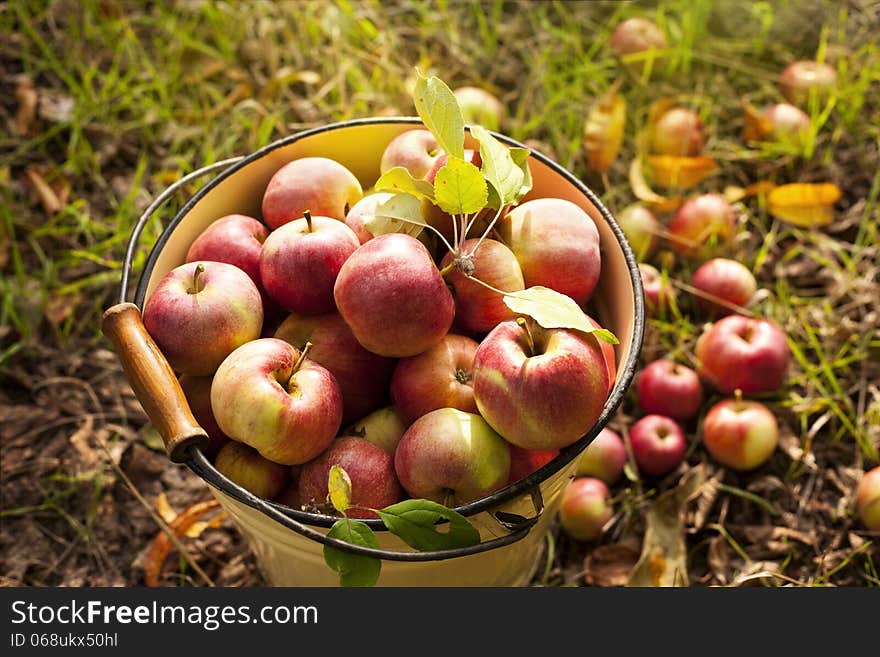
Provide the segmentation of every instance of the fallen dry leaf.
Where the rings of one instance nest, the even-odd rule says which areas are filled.
[[[144,579],[147,586],[154,587],[159,585],[161,570],[165,560],[172,548],[173,544],[166,532],[160,530],[149,546],[144,563]],[[216,500],[208,500],[191,505],[183,510],[168,524],[175,536],[180,537],[186,534],[187,530],[191,527],[204,515],[218,508],[220,503]]]
[[[58,195],[45,179],[40,171],[37,167],[32,166],[25,169],[25,175],[29,183],[36,193],[39,200],[47,214],[53,215],[60,211],[64,206]]]
[[[773,124],[764,113],[749,102],[747,98],[743,98],[742,103],[744,114],[744,120],[743,139],[746,141],[760,141],[773,133]]]
[[[833,221],[834,215],[833,205],[841,198],[842,193],[839,187],[832,183],[793,183],[776,187],[770,191],[768,198],[768,207],[771,214],[782,221],[801,227],[814,227],[827,225]]]
[[[777,186],[769,181],[759,181],[746,187],[730,186],[725,187],[723,194],[728,203],[734,203],[742,200],[748,197],[766,195]]]
[[[592,586],[607,587],[623,587],[628,583],[629,577],[639,558],[639,552],[631,547],[623,544],[609,544],[599,546],[590,553],[585,559],[585,572],[584,577],[585,583]]]
[[[589,166],[597,172],[602,173],[606,172],[613,163],[619,152],[623,142],[626,117],[626,103],[623,97],[616,93],[620,83],[614,84],[609,91],[598,99],[585,120],[583,132],[583,142]]]
[[[666,197],[658,194],[652,190],[645,178],[643,169],[641,159],[637,157],[631,163],[629,169],[629,177],[630,185],[635,196],[653,209],[659,212],[673,212],[682,204],[683,200],[682,196]]]
[[[18,105],[16,112],[14,123],[14,129],[19,136],[24,136],[29,133],[35,121],[38,96],[32,81],[29,77],[23,75],[18,78],[15,95]]]
[[[665,188],[689,189],[695,186],[707,177],[719,169],[717,162],[713,159],[705,156],[687,157],[664,155],[648,155],[648,160],[652,181]]]

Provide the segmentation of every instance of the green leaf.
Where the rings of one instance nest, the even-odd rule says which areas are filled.
[[[325,545],[323,551],[325,563],[333,570],[340,574],[340,585],[346,587],[366,587],[373,586],[378,579],[381,569],[381,561],[376,558],[359,555]],[[328,532],[328,536],[339,539],[351,544],[367,547],[378,548],[378,542],[372,530],[365,523],[345,518],[337,521]]]
[[[523,180],[521,186],[514,203],[518,203],[532,188],[533,183],[530,168],[528,163],[528,159],[531,152],[527,149],[516,147],[509,149],[511,156],[515,163],[523,172]]]
[[[492,135],[488,130],[481,126],[475,125],[471,127],[471,134],[480,142],[480,155],[482,162],[482,174],[495,193],[490,195],[488,205],[496,210],[502,207],[517,202],[524,178],[524,173],[514,160],[509,149]]]
[[[478,530],[462,515],[438,503],[423,499],[410,499],[376,511],[388,529],[402,539],[410,546],[421,551],[430,551],[463,547],[479,543],[480,537]],[[448,525],[437,525],[439,520],[448,520]],[[438,528],[448,527],[448,531],[440,532]]]
[[[342,514],[350,507],[351,491],[351,481],[347,472],[338,464],[330,468],[328,479],[328,497],[333,507]]]
[[[375,188],[380,191],[390,191],[406,193],[421,199],[426,199],[433,202],[434,198],[434,193],[433,186],[425,180],[414,178],[406,168],[402,167],[394,167],[381,176],[375,184]]]
[[[402,193],[393,196],[376,208],[375,214],[364,221],[364,228],[374,236],[392,233],[403,233],[415,237],[419,235],[426,224],[421,214],[421,203],[418,198],[410,194]]]
[[[456,215],[476,213],[486,207],[488,190],[486,181],[478,168],[471,163],[459,158],[450,157],[445,165],[437,172],[434,183],[434,191],[436,204],[446,213]]]
[[[420,73],[414,88],[414,103],[417,111],[424,124],[437,140],[442,149],[451,157],[464,158],[464,120],[456,98],[451,90],[442,80],[434,76],[427,78]]]
[[[619,344],[617,339],[608,329],[597,329],[589,320],[584,312],[572,298],[546,287],[540,286],[534,286],[525,290],[505,295],[502,300],[513,312],[531,317],[541,326],[548,329],[557,328],[572,329],[593,334],[599,339],[611,344]]]

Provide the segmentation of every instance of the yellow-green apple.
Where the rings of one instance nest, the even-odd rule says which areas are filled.
[[[345,224],[354,232],[358,239],[361,245],[374,237],[365,227],[365,222],[371,220],[375,217],[377,208],[394,196],[392,193],[384,192],[376,192],[365,196],[354,205],[349,211],[345,218]]]
[[[215,458],[215,465],[216,469],[237,484],[259,497],[270,499],[276,497],[284,488],[288,480],[289,468],[264,458],[254,449],[242,443],[235,441],[230,441],[224,445]]]
[[[779,79],[781,93],[789,102],[797,104],[806,104],[812,91],[821,99],[837,86],[837,74],[835,69],[828,64],[809,60],[801,60],[789,64],[783,71]]]
[[[775,450],[778,443],[778,427],[774,414],[762,403],[750,400],[744,400],[740,398],[723,400],[713,405],[704,418],[702,426],[702,438],[704,446],[712,457],[722,465],[740,471],[753,470],[766,462]]]
[[[506,114],[506,108],[496,96],[484,89],[473,86],[462,86],[453,91],[466,125],[477,124],[490,130],[498,131],[505,118]]]
[[[224,434],[217,424],[210,402],[210,395],[212,376],[201,376],[183,375],[178,379],[194,417],[199,425],[208,433],[208,443],[203,451],[209,458],[213,458],[230,439]]]
[[[477,412],[472,385],[474,355],[479,345],[476,341],[465,336],[450,333],[443,337],[440,342],[419,355],[399,359],[391,377],[390,392],[392,402],[407,422],[411,423],[431,411],[442,408],[453,408],[472,413]]]
[[[691,286],[699,292],[693,294],[696,305],[702,310],[714,316],[722,316],[736,312],[740,308],[747,306],[757,289],[757,282],[751,271],[739,261],[723,258],[714,258],[703,263],[692,275]]]
[[[696,258],[706,259],[712,256],[716,250],[730,242],[734,238],[736,227],[736,216],[732,207],[722,195],[714,193],[707,193],[687,200],[682,204],[669,224],[667,237],[670,247],[680,255]]]
[[[559,454],[559,450],[527,450],[511,444],[509,446],[511,460],[509,478],[509,483],[512,484],[526,477],[539,469],[551,461]]]
[[[456,308],[456,325],[471,333],[487,333],[502,321],[513,318],[514,312],[503,302],[503,295],[468,277],[461,267],[456,265],[445,276],[453,292]],[[523,275],[515,254],[502,243],[491,239],[485,239],[477,246],[479,239],[466,239],[462,246],[462,253],[471,256],[466,262],[468,272],[482,282],[504,292],[520,291],[524,289]],[[448,252],[441,262],[441,270],[454,262],[455,256]]]
[[[483,339],[474,356],[474,397],[480,413],[495,430],[511,443],[526,449],[560,449],[577,441],[592,427],[601,413],[608,395],[609,383],[607,364],[598,340],[593,335],[566,329],[544,329],[533,322],[509,320],[501,323]]]
[[[784,384],[790,358],[790,351],[785,334],[779,326],[770,320],[746,317],[741,315],[730,315],[715,322],[705,330],[697,341],[695,352],[698,364],[697,372],[701,378],[720,392],[730,394],[738,389],[746,394],[776,391]]]
[[[400,501],[405,496],[395,473],[393,457],[384,450],[363,438],[348,436],[338,438],[318,457],[302,466],[298,484],[299,499],[305,504],[311,503],[324,504],[328,495],[328,480],[331,467],[335,465],[342,467],[348,475],[351,485],[350,505],[354,506],[380,509]],[[376,518],[377,514],[365,508],[348,508],[346,516],[358,518]]]
[[[666,358],[651,361],[639,374],[636,383],[636,388],[639,404],[644,412],[663,415],[682,421],[687,421],[695,417],[703,401],[703,389],[698,375],[693,369]]]
[[[776,139],[782,141],[788,141],[795,144],[801,143],[810,127],[810,117],[796,106],[786,103],[779,103],[770,106],[763,111],[763,115],[770,123],[772,136]]]
[[[378,446],[393,456],[400,441],[408,426],[399,411],[392,406],[386,406],[375,411],[355,422],[345,431],[346,435],[361,437]]]
[[[553,198],[541,198],[526,202],[516,207],[497,222],[496,229],[499,239],[513,251],[521,267],[526,287],[545,286],[571,297],[579,304],[584,304],[591,297],[601,271],[600,240],[598,230],[592,218],[578,206],[568,200]]]
[[[200,261],[177,266],[162,279],[144,306],[143,319],[146,328],[174,370],[180,373],[202,376],[211,375],[228,355],[239,346],[260,336],[263,320],[263,308],[259,290],[247,274],[235,265],[210,261]]]
[[[625,446],[621,437],[606,426],[587,447],[578,458],[576,474],[580,476],[586,476],[598,478],[609,486],[613,485],[620,477],[623,472],[627,457]]]
[[[270,231],[260,222],[252,217],[240,214],[231,214],[216,220],[198,235],[187,252],[186,262],[203,261],[211,261],[224,262],[239,267],[251,278],[259,290],[263,293],[263,288],[260,275],[260,260],[263,244]]]
[[[343,221],[350,208],[362,197],[363,193],[360,183],[353,173],[337,161],[323,157],[305,157],[288,163],[280,168],[270,179],[262,199],[262,210],[263,218],[270,228],[275,229],[284,224],[304,216],[308,210],[315,216],[324,216]]]
[[[684,433],[680,425],[671,418],[656,414],[649,414],[640,419],[630,428],[630,441],[633,455],[640,472],[655,477],[661,477],[673,471],[683,463],[687,445]]]
[[[623,21],[616,26],[611,35],[609,44],[613,52],[620,58],[627,58],[627,56],[663,50],[667,45],[664,33],[656,23],[644,17],[633,17]],[[634,71],[638,71],[644,66],[645,60],[640,59],[636,61],[627,62],[627,67]],[[659,55],[655,54],[654,58],[659,59]]]
[[[691,157],[699,155],[704,148],[703,128],[701,120],[697,113],[687,108],[674,107],[661,114],[653,125],[651,130],[651,149],[654,154],[684,157]]]
[[[659,220],[649,209],[640,204],[631,204],[622,210],[617,216],[617,220],[638,260],[646,260],[653,256],[659,245],[659,234],[661,227]]]
[[[415,129],[404,132],[396,137],[388,144],[383,152],[380,163],[380,170],[382,174],[396,167],[404,167],[414,178],[423,179],[433,167],[437,159],[443,152],[438,142],[431,132],[425,129]]]
[[[274,338],[262,338],[244,344],[226,358],[216,372],[211,389],[211,403],[218,425],[225,434],[256,449],[265,458],[286,465],[301,464],[313,459],[330,445],[341,425],[343,402],[339,386],[330,371],[305,357],[307,350],[301,351],[282,340]]]
[[[507,484],[510,470],[510,454],[508,444],[479,415],[448,408],[435,410],[421,417],[407,429],[395,452],[395,470],[402,486],[412,497],[432,500],[449,506],[467,503],[494,493]]]
[[[359,342],[368,350],[381,355],[393,357],[404,357],[416,355],[438,343],[449,330],[454,316],[454,299],[426,247],[415,238],[399,233],[380,235],[360,246],[342,266],[335,285],[334,294],[337,308]]]
[[[286,341],[296,348],[302,348],[307,342],[313,345],[307,357],[327,369],[334,377],[339,385],[343,400],[343,423],[352,422],[385,404],[388,397],[388,388],[395,363],[393,359],[375,354],[365,349],[357,340],[349,327],[337,311],[318,315],[300,315],[292,312],[279,326],[273,337]]]
[[[642,280],[645,299],[646,313],[649,317],[662,316],[669,311],[676,297],[675,289],[667,277],[663,275],[653,266],[646,263],[639,263],[639,269]]]
[[[880,531],[880,465],[864,474],[858,486],[856,498],[856,510],[859,517],[866,528],[875,532]]]
[[[579,477],[568,483],[564,489],[559,509],[559,519],[562,530],[573,539],[580,541],[594,541],[600,537],[604,527],[612,517],[613,511],[609,500],[610,494],[607,485],[597,478],[589,477]]]
[[[306,217],[294,220],[274,230],[264,243],[260,266],[261,276],[268,294],[287,310],[309,315],[325,313],[335,309],[333,290],[338,273],[344,263],[361,244],[355,233],[344,223],[328,217],[312,216],[307,210]]]

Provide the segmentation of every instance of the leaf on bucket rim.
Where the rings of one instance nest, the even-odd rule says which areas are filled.
[[[144,579],[147,586],[154,587],[159,585],[161,570],[166,558],[173,547],[173,543],[164,530],[160,530],[149,545],[144,562]],[[194,526],[201,517],[219,508],[219,503],[215,498],[193,504],[177,514],[171,521],[167,523],[176,537],[187,535],[187,531]],[[214,523],[205,523],[202,529],[212,525]],[[224,512],[221,511],[221,519]],[[219,518],[214,521],[219,522]]]
[[[830,183],[793,183],[775,187],[768,195],[768,209],[773,216],[785,222],[801,227],[825,226],[834,220],[834,212],[833,205],[842,197],[842,192],[836,184]]]
[[[646,181],[643,170],[641,158],[637,157],[631,163],[629,169],[629,182],[634,195],[640,200],[653,209],[662,212],[674,212],[683,202],[683,196],[665,197],[655,192]]]
[[[583,130],[583,142],[589,166],[599,173],[605,173],[617,157],[623,142],[626,117],[626,101],[617,92],[621,81],[617,81],[606,93],[599,97],[591,109],[584,123]]]
[[[651,179],[657,184],[666,188],[689,189],[695,186],[707,177],[719,169],[717,162],[713,159],[705,156],[687,157],[664,155],[649,155],[647,158],[650,169]]]

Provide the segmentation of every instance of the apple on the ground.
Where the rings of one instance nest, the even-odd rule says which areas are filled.
[[[233,440],[226,443],[216,456],[214,464],[217,470],[234,482],[259,497],[266,499],[275,498],[284,488],[288,480],[289,468],[264,458],[254,449],[245,444]]]
[[[609,486],[613,485],[622,475],[627,458],[626,449],[622,438],[614,431],[605,427],[578,457],[576,475],[581,476],[597,477]]]
[[[871,531],[880,532],[880,465],[864,474],[857,489],[856,500],[856,511],[864,526]]]
[[[782,141],[788,141],[795,144],[801,143],[810,127],[810,117],[796,106],[786,103],[778,103],[766,108],[763,114],[770,124],[773,138]]]
[[[652,317],[662,316],[669,312],[676,297],[676,292],[668,277],[663,276],[656,267],[645,263],[639,263],[638,267],[641,275],[647,316]]]
[[[830,64],[809,60],[799,60],[788,65],[783,71],[780,77],[780,89],[784,97],[790,102],[803,105],[808,101],[811,92],[815,93],[821,100],[837,86],[837,72]]]
[[[655,477],[661,477],[673,471],[683,463],[687,445],[683,430],[677,422],[671,418],[656,414],[649,414],[638,420],[630,429],[630,439],[633,455],[640,472]]]
[[[563,491],[559,511],[559,519],[562,530],[573,539],[580,541],[594,541],[600,537],[604,527],[614,514],[609,499],[610,493],[606,484],[597,478],[589,477],[579,477],[568,483]]]
[[[481,416],[453,409],[446,408],[433,411],[421,417],[407,429],[395,452],[395,470],[402,486],[412,497],[429,499],[448,506],[459,505],[484,497],[504,487],[508,483],[510,467],[510,453],[508,443],[492,429]]]
[[[702,431],[703,444],[711,456],[722,465],[741,471],[753,470],[763,464],[770,458],[778,443],[778,426],[774,414],[762,403],[755,401],[738,398],[723,400],[717,403],[710,409],[703,420]]]
[[[638,402],[643,411],[650,414],[664,415],[680,421],[688,421],[696,416],[703,401],[703,389],[698,374],[692,369],[667,358],[652,361],[639,373],[636,383]]]
[[[667,239],[671,248],[680,255],[693,258],[707,259],[732,240],[736,230],[736,215],[731,205],[721,194],[707,193],[689,199],[682,204],[668,225]]]
[[[307,350],[300,351],[281,339],[262,338],[243,344],[225,359],[215,374],[211,390],[211,403],[218,425],[225,434],[256,449],[265,458],[286,465],[301,464],[313,459],[330,445],[341,425],[343,402],[339,386],[332,374],[306,357]]]
[[[634,71],[639,71],[644,66],[651,51],[659,51],[665,49],[667,45],[664,33],[656,23],[644,17],[631,17],[619,23],[612,32],[609,42],[612,51],[620,58],[647,52],[646,58],[628,62],[627,67]],[[661,58],[657,52],[653,54],[656,59]],[[657,64],[655,59],[654,68]]]
[[[691,286],[703,294],[693,293],[695,304],[702,310],[716,316],[721,316],[737,312],[748,305],[757,290],[757,282],[751,271],[739,261],[723,258],[715,258],[703,263],[692,275]]]
[[[399,411],[392,406],[386,406],[375,411],[353,423],[344,433],[348,435],[361,437],[378,446],[393,456],[400,441],[408,426]]]
[[[174,370],[180,373],[201,376],[211,375],[228,355],[239,346],[259,337],[263,321],[263,308],[259,290],[247,274],[235,265],[210,261],[200,261],[177,266],[162,279],[144,306],[143,319],[145,327]]]
[[[691,157],[698,156],[702,151],[704,146],[703,129],[701,119],[697,113],[687,108],[675,107],[663,113],[652,126],[651,141],[652,152],[656,154],[683,157]]]
[[[207,261],[224,262],[238,267],[248,274],[259,290],[263,293],[263,287],[260,275],[260,261],[263,245],[270,232],[261,222],[252,217],[240,214],[230,214],[214,221],[195,238],[186,255],[186,262]]]
[[[653,212],[641,204],[632,204],[623,209],[617,216],[617,223],[623,231],[636,257],[640,261],[651,258],[658,248],[660,241],[659,235],[661,228],[661,224]]]

